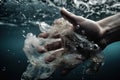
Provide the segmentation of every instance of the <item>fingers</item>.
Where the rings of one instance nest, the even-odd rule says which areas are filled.
[[[51,55],[46,57],[45,60],[46,64],[47,63],[54,61],[56,58],[60,58],[63,54],[65,51],[65,49],[63,48],[59,48],[61,49],[58,49],[50,52],[53,53]]]
[[[61,42],[63,42],[61,38],[57,38],[59,39],[56,39],[50,43],[47,44],[43,46],[39,46],[37,49],[38,53],[44,53],[48,51],[52,51],[63,47],[63,43]]]
[[[56,38],[54,39],[59,38],[60,38],[60,34],[54,34],[56,35],[52,35],[51,38]]]
[[[46,49],[42,47],[38,47],[37,50],[38,53],[42,53],[46,52]]]
[[[43,46],[40,46],[37,51],[39,52],[37,53],[47,53],[48,56],[45,57],[45,62],[48,63],[52,62],[53,61],[57,58],[61,56],[62,56],[63,52],[64,54],[65,49],[61,47],[63,47],[62,39],[60,38],[60,34],[56,34],[51,36],[47,33],[41,33],[39,36],[39,37],[44,38],[49,38],[47,37],[54,38],[54,40],[50,43],[48,42],[45,46],[41,47]]]
[[[63,17],[64,18],[74,25],[76,26],[79,22],[80,23],[86,19],[80,16],[77,16],[72,13],[68,11],[64,8],[61,9],[61,14]]]
[[[53,42],[49,44],[45,45],[45,47],[47,50],[48,51],[54,50],[58,49],[62,47],[62,41],[59,37],[59,39],[57,39]]]
[[[38,34],[40,35],[37,37],[44,38],[49,38],[47,37],[52,38],[53,38],[53,40],[50,44],[49,42],[47,43],[46,44],[43,49],[43,47],[38,47],[38,50],[36,50],[40,53],[43,53],[49,51],[55,50],[61,48],[63,43],[61,42],[63,42],[60,36],[60,34],[57,34],[57,33],[53,35],[48,34],[50,33],[45,32],[45,33]]]
[[[44,33],[39,34],[38,38],[39,37],[44,38],[47,38],[49,35],[50,34],[46,32]]]
[[[60,38],[60,34],[57,34],[57,33],[53,35],[48,34],[50,33],[44,32],[46,33],[42,33],[37,36],[43,38],[49,38],[47,37],[54,38],[57,39],[55,38]]]

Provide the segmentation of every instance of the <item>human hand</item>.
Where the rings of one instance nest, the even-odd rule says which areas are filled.
[[[69,21],[69,22],[73,24],[73,30],[78,33],[82,35],[85,35],[86,36],[88,40],[93,41],[96,43],[103,49],[108,45],[113,42],[118,41],[120,40],[120,38],[118,37],[120,33],[120,18],[119,20],[120,16],[120,13],[117,14],[103,19],[95,22],[95,21],[88,19],[81,17],[83,16],[78,16],[72,13],[71,13],[64,8],[61,9],[61,14],[64,18],[65,19]]]
[[[113,29],[112,28],[108,26],[111,22],[109,21],[111,18],[100,20],[102,21],[97,21],[97,22],[84,18],[80,16],[77,16],[67,11],[66,9],[62,8],[61,11],[61,15],[62,15],[64,19],[68,20],[71,24],[69,25],[70,29],[69,27],[68,30],[64,30],[67,32],[68,31],[69,34],[69,32],[73,32],[73,31],[82,35],[86,36],[88,40],[93,41],[99,45],[100,47],[104,49],[105,46],[109,44],[104,44],[107,40],[109,43],[108,39],[103,38],[107,35],[105,34]],[[61,53],[62,50],[64,53],[65,49],[63,45],[63,41],[61,36],[59,35],[61,34],[57,34],[55,33],[51,35],[49,34],[51,33],[42,33],[38,36],[44,38],[52,38],[56,39],[56,42],[50,43],[52,44],[45,45],[45,50],[44,50],[40,48],[39,47],[38,52],[43,53],[46,51],[46,52],[53,51],[54,49],[55,53],[54,51],[53,55],[48,56],[45,60],[48,62],[52,62],[56,57],[57,55],[55,54]],[[111,17],[114,18],[112,17],[116,18],[115,19],[111,21],[113,21],[112,25],[113,23],[114,25],[114,20],[116,19],[118,19],[114,16]],[[110,39],[114,41],[115,41],[115,38]]]
[[[55,53],[51,53],[54,54],[45,59],[48,60],[46,59],[51,59],[51,56],[53,57],[53,56],[54,55],[54,57],[53,60],[49,60],[51,61],[47,60],[49,61],[47,62],[52,62],[55,58],[57,55],[55,54],[58,54],[60,52],[69,53],[67,52],[72,53],[77,50],[72,48],[74,47],[73,46],[75,47],[73,48],[76,48],[76,45],[78,45],[73,43],[76,41],[73,41],[77,39],[77,36],[74,34],[72,27],[73,27],[72,24],[71,24],[67,21],[62,18],[55,20],[53,24],[51,29],[49,31],[42,33],[37,37],[47,39],[53,39],[52,42],[50,41],[43,46],[44,48],[39,47],[38,50],[39,53],[44,53],[53,51]],[[75,60],[80,60],[82,59],[75,57],[78,58]],[[85,42],[82,40],[80,39],[82,45],[82,41]],[[76,37],[73,37],[73,35],[76,36]],[[62,50],[62,52],[59,50],[63,49]],[[60,55],[63,56],[65,55]],[[70,51],[72,50],[72,52]],[[79,55],[77,56],[79,57]]]
[[[120,15],[119,13],[117,14],[103,19],[95,22],[95,21],[84,18],[82,16],[78,16],[72,13],[71,13],[64,8],[62,8],[61,11],[61,15],[62,15],[64,19],[68,20],[72,25],[68,25],[71,27],[71,31],[73,31],[82,35],[85,35],[86,36],[88,40],[93,41],[96,43],[103,49],[108,45],[113,42],[120,40],[120,38],[115,36],[119,36],[120,30],[120,23],[119,25],[120,19],[119,20]],[[43,37],[48,37],[49,33],[41,33],[43,34],[39,34]],[[58,35],[58,33],[57,35],[52,35],[55,37],[61,37],[59,36]]]
[[[78,33],[82,35],[84,35],[90,40],[96,42],[94,41],[98,42],[99,39],[102,35],[104,31],[105,30],[101,28],[100,25],[95,22],[96,21],[89,20],[80,16],[77,16],[67,11],[66,9],[62,8],[61,11],[61,15],[62,15],[64,19],[68,20],[71,24],[69,24],[69,28],[68,28],[64,30],[69,33],[65,33],[67,34],[74,32]],[[46,32],[47,33],[42,33],[38,36],[44,38],[52,37],[50,38],[57,38],[61,39],[61,44],[62,42],[62,40],[60,34],[53,33],[51,36],[50,33]],[[57,49],[58,47],[56,46],[60,46],[60,42],[56,43],[58,42],[52,44],[51,42],[50,49],[49,49],[48,49],[48,45],[44,48],[46,48],[49,50],[48,51]],[[58,20],[58,25],[60,21],[61,20]],[[41,50],[40,48],[39,52]],[[63,47],[62,45],[61,47]],[[57,21],[56,22],[57,24]],[[56,45],[57,44],[59,45]]]
[[[99,21],[96,21],[96,22],[92,20],[87,19],[80,16],[77,16],[67,11],[66,9],[62,8],[61,11],[61,15],[62,15],[64,19],[68,20],[72,25],[70,25],[71,29],[71,31],[73,31],[82,35],[88,36],[87,37],[87,39],[95,42],[96,43],[103,49],[109,44],[118,40],[120,40],[120,38],[118,37],[114,37],[117,36],[118,36],[120,32],[119,25],[120,27],[119,20],[120,22],[119,16],[120,18],[120,14],[117,14],[106,18]],[[102,62],[101,60],[100,65]]]

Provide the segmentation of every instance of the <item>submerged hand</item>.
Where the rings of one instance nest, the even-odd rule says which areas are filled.
[[[61,15],[62,15],[64,19],[68,20],[71,24],[72,24],[74,25],[70,26],[74,32],[76,32],[82,35],[84,35],[89,39],[87,40],[94,41],[96,43],[103,49],[109,44],[116,41],[120,40],[120,37],[116,37],[119,36],[120,30],[120,26],[119,22],[120,22],[119,16],[120,18],[120,13],[117,14],[103,19],[99,21],[96,21],[96,22],[92,20],[87,19],[80,16],[78,16],[74,14],[69,12],[64,8],[62,8],[61,11]],[[55,42],[57,43],[51,44],[50,49],[52,49],[50,50],[55,49],[59,47],[53,47],[55,46],[59,46],[60,48],[60,41],[59,43]],[[49,33],[41,33],[40,36],[46,38],[49,36]],[[55,35],[55,34],[51,37],[56,38],[60,38],[59,34]]]
[[[120,14],[115,15],[104,19],[96,22],[82,17],[81,16],[77,16],[67,11],[66,9],[62,8],[61,11],[61,15],[62,15],[64,19],[68,20],[72,25],[73,26],[70,26],[72,31],[73,31],[79,34],[87,36],[88,40],[93,41],[99,45],[103,50],[109,43],[114,42],[118,40],[120,40],[120,38],[116,39],[116,38],[112,36],[119,34],[118,33],[120,29],[118,29],[120,25],[119,23],[120,19],[118,19],[120,15]],[[46,61],[47,62],[51,62],[56,59],[56,56],[60,54],[61,56],[62,54],[60,53],[65,51],[62,40],[59,34],[54,34],[50,37],[56,40],[54,41],[56,42],[53,42],[49,44],[45,45],[45,50],[40,48],[39,47],[38,52],[42,53],[51,51],[55,51],[52,53],[54,54],[49,56],[45,59]],[[48,33],[41,33],[39,37],[46,38],[47,38],[51,35]],[[115,27],[116,31],[113,30]]]
[[[71,23],[73,24],[73,30],[78,33],[83,35],[87,36],[88,40],[94,41],[96,43],[103,49],[109,44],[116,41],[120,40],[120,38],[118,37],[120,33],[120,18],[119,20],[120,16],[120,13],[117,14],[106,18],[99,21],[96,21],[96,22],[92,20],[87,19],[80,16],[78,16],[74,14],[69,12],[64,8],[62,8],[61,11],[61,15],[67,20]]]
[[[84,18],[80,16],[78,16],[69,12],[64,8],[62,8],[61,11],[61,15],[62,15],[64,19],[68,20],[69,22],[73,24],[73,30],[78,33],[82,35],[83,35],[87,36],[89,40],[95,41],[99,41],[98,40],[103,34],[105,30],[102,28],[101,27],[101,26],[94,21]]]

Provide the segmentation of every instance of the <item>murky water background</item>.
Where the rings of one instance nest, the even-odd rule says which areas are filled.
[[[26,36],[26,34],[30,32],[37,35],[41,32],[47,31],[45,30],[48,29],[48,26],[51,25],[54,20],[54,19],[62,17],[61,16],[59,12],[59,8],[64,6],[69,11],[81,16],[91,19],[96,21],[103,18],[117,13],[120,12],[120,1],[118,0],[0,0],[0,47],[1,52],[0,53],[0,79],[5,78],[2,80],[7,80],[11,79],[16,80],[20,80],[22,73],[26,68],[27,64],[27,59],[22,50],[24,42],[24,40]],[[105,65],[102,70],[93,77],[94,76],[86,76],[86,79],[83,80],[90,80],[107,79],[111,79],[110,75],[117,79],[118,75],[117,73],[119,73],[120,69],[119,70],[120,65],[116,64],[120,61],[118,54],[119,56],[119,47],[120,43],[116,43],[113,45],[111,45],[107,48],[105,50],[106,61],[107,61]],[[70,80],[74,79],[78,80],[82,79],[80,72],[81,68],[82,67],[77,67],[76,69],[67,76],[65,77],[58,76],[59,72],[55,72],[53,78],[52,76],[52,80],[64,79],[64,80],[68,79]],[[111,48],[114,51],[110,51]],[[39,30],[40,28],[41,30],[41,31]],[[109,67],[110,65],[111,67],[111,68]],[[72,77],[69,76],[73,75],[72,76]],[[78,76],[80,77],[75,77]]]

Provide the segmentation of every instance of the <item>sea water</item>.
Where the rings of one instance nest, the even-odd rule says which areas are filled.
[[[35,33],[33,32],[31,31],[34,31],[33,27],[34,27],[38,29],[39,26],[41,32],[46,32],[49,28],[51,26],[47,26],[50,25],[54,20],[55,19],[60,17],[60,16],[58,8],[60,7],[64,7],[68,10],[76,14],[84,17],[87,18],[94,20],[99,20],[110,15],[112,15],[118,13],[120,10],[120,4],[119,0],[69,0],[71,1],[67,0],[0,0],[0,27],[3,26],[8,28],[8,32],[10,35],[12,31],[13,32],[14,28],[17,32],[18,29],[19,34],[16,36],[22,37],[27,39],[25,40],[29,40],[29,38],[31,34],[33,39],[34,38],[36,40],[40,38],[37,38]],[[16,53],[10,48],[8,48],[8,51],[13,54],[15,55]],[[26,35],[28,32],[32,32],[33,33],[28,34],[29,37],[26,37]],[[7,70],[7,68],[5,65],[5,70]],[[17,62],[21,62],[19,59]],[[36,60],[35,57],[34,59]],[[35,53],[37,53],[36,51]],[[16,37],[15,38],[16,40]],[[33,50],[34,52],[34,49]]]

